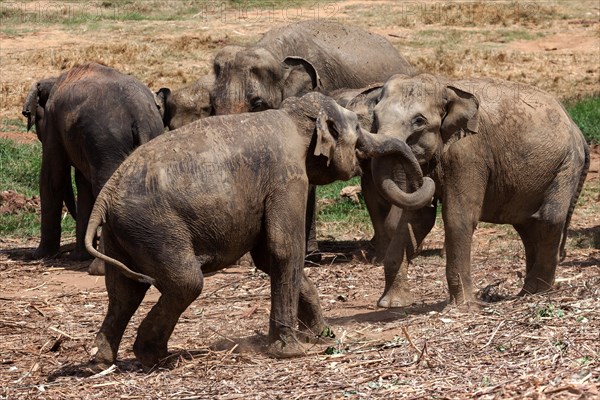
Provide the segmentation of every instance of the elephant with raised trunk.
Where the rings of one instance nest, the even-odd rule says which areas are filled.
[[[249,251],[257,268],[269,274],[271,279],[271,310],[269,332],[269,352],[276,357],[289,357],[303,354],[296,332],[298,328],[307,338],[317,338],[326,328],[315,286],[303,272],[306,201],[308,184],[327,184],[337,180],[347,180],[360,172],[357,154],[373,157],[388,154],[402,154],[408,158],[410,149],[401,141],[361,131],[355,114],[337,105],[333,99],[316,93],[285,100],[280,109],[250,114],[217,116],[196,121],[139,147],[117,170],[103,188],[94,206],[86,235],[86,249],[106,262],[106,284],[109,297],[108,312],[96,338],[94,360],[100,367],[114,363],[124,329],[152,283],[161,293],[161,297],[141,323],[134,346],[134,354],[144,365],[151,366],[167,355],[167,342],[180,315],[203,290],[203,275],[227,267]],[[106,253],[100,253],[92,247],[92,240],[101,223]]]
[[[558,101],[552,96],[531,86],[494,79],[449,80],[424,74],[413,77],[398,75],[391,78],[379,89],[368,88],[369,95],[358,99],[353,103],[370,115],[371,129],[379,135],[397,138],[410,146],[413,160],[422,167],[417,175],[404,165],[407,161],[388,156],[371,160],[372,183],[380,193],[379,205],[389,204],[370,214],[380,218],[374,225],[394,227],[395,231],[388,240],[384,262],[385,276],[385,290],[378,303],[381,307],[405,306],[412,302],[407,278],[408,264],[434,223],[436,208],[430,204],[433,197],[441,200],[445,233],[446,273],[451,302],[461,304],[475,302],[471,277],[471,245],[473,233],[479,221],[514,225],[525,247],[526,273],[521,295],[546,291],[552,287],[558,262],[563,259],[568,226],[589,167],[589,149],[579,129]],[[390,213],[391,204],[397,206],[395,215]]]
[[[164,129],[161,117],[152,92],[142,83],[109,67],[92,63],[76,67],[58,77],[51,86],[45,105],[39,90],[47,85],[36,85],[36,93],[28,96],[26,115],[30,122],[35,109],[36,131],[42,143],[42,164],[40,178],[41,214],[41,243],[33,254],[34,258],[53,257],[59,252],[61,228],[60,224],[62,204],[70,188],[70,167],[74,166],[77,189],[76,246],[69,256],[76,260],[91,258],[84,246],[84,235],[95,198],[104,184],[122,161],[139,145],[147,142],[162,133]]]
[[[385,38],[351,25],[346,25],[327,20],[309,20],[270,30],[255,45],[248,47],[230,46],[223,49],[216,55],[213,64],[215,81],[211,94],[211,104],[216,115],[260,111],[279,107],[284,99],[291,96],[299,96],[312,91],[327,93],[336,89],[347,88],[360,88],[375,82],[381,82],[396,73],[409,74],[413,72],[412,66]],[[308,208],[309,217],[307,253],[318,251],[314,224],[315,192],[313,186],[308,197],[309,201]]]

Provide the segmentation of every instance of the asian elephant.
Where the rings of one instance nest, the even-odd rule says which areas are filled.
[[[472,235],[479,221],[514,225],[525,247],[526,273],[521,295],[549,290],[553,284],[557,265],[560,259],[564,259],[567,229],[589,167],[589,149],[579,129],[558,101],[552,96],[532,86],[494,79],[449,80],[425,74],[412,77],[397,75],[389,79],[370,100],[372,130],[379,135],[397,138],[408,144],[425,177],[407,172],[401,161],[388,156],[371,160],[372,182],[386,201],[403,209],[391,220],[397,224],[385,255],[385,290],[377,305],[383,307],[398,307],[411,303],[407,273],[409,261],[435,221],[435,206],[430,205],[433,196],[441,201],[445,233],[446,271],[451,303],[462,304],[473,302],[474,298],[470,268]]]
[[[41,218],[41,242],[33,254],[34,258],[52,257],[58,253],[60,242],[60,219],[63,199],[70,183],[70,166],[75,167],[75,178],[77,189],[76,246],[69,256],[77,260],[90,258],[84,246],[84,234],[95,198],[112,173],[134,148],[161,134],[164,129],[161,117],[152,92],[144,85],[132,77],[124,75],[109,67],[92,63],[75,67],[57,78],[50,92],[45,106],[38,100],[36,116],[36,130],[42,143],[42,164],[40,176]],[[42,107],[42,119],[37,118]],[[29,107],[29,114],[34,111]]]
[[[375,82],[380,82],[397,73],[412,74],[413,69],[409,62],[383,37],[356,27],[321,19],[305,21],[270,30],[254,45],[249,47],[229,46],[223,49],[215,56],[213,64],[215,81],[211,94],[211,104],[216,115],[260,111],[279,107],[284,99],[291,96],[300,96],[311,91],[326,92],[343,88],[360,88]],[[313,186],[310,191],[308,210],[309,216],[307,253],[318,251],[314,223],[315,191]]]
[[[24,102],[21,114],[27,118],[27,132],[35,125],[37,138],[41,141],[40,130],[39,126],[44,116],[46,104],[50,93],[57,79],[56,77],[41,80],[33,84]],[[68,171],[68,181],[65,186],[64,198],[64,202],[69,212],[76,221],[77,217],[75,198],[72,185],[70,171]]]
[[[163,117],[164,126],[172,130],[179,128],[184,125],[194,121],[198,119],[207,117],[213,114],[210,102],[210,93],[214,80],[213,76],[209,75],[199,79],[191,85],[172,91],[168,88],[161,88],[156,94],[161,113]]]
[[[318,93],[311,93],[299,98],[289,98],[283,102],[280,109],[237,115],[217,116],[196,121],[139,147],[117,170],[101,191],[93,209],[85,240],[87,251],[106,262],[106,284],[109,297],[108,312],[96,338],[94,360],[100,367],[114,362],[125,327],[152,283],[162,294],[140,326],[134,346],[134,354],[144,365],[151,366],[167,355],[167,342],[180,315],[202,291],[204,274],[226,268],[249,250],[256,266],[271,277],[271,311],[269,331],[269,352],[276,357],[292,357],[301,353],[296,327],[308,338],[317,338],[326,327],[315,287],[303,272],[304,245],[305,221],[307,188],[309,184],[327,184],[336,180],[346,180],[359,173],[358,155],[369,156],[396,154],[409,157],[410,149],[401,141],[360,131],[355,114],[339,106],[330,98]],[[105,255],[92,248],[92,240],[100,223],[105,244]],[[418,175],[418,163],[413,171]]]

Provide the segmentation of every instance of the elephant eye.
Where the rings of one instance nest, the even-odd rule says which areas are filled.
[[[423,116],[419,115],[415,117],[414,117],[412,121],[412,125],[416,127],[421,127],[426,124],[427,121]]]
[[[264,100],[259,97],[254,97],[250,102],[250,110],[251,112],[255,112],[262,111],[268,109],[266,102],[264,102]]]

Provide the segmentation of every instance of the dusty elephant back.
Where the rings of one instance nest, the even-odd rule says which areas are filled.
[[[275,29],[268,32],[255,46],[267,49],[277,58],[281,60],[289,56],[296,56],[305,58],[315,66],[320,75],[324,90],[332,90],[342,88],[359,88],[375,82],[381,82],[394,74],[411,74],[415,71],[410,64],[391,43],[381,36],[353,26],[343,25],[336,22],[325,20],[309,20]]]

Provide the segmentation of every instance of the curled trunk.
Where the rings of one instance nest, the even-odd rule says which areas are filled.
[[[362,130],[357,147],[360,157],[372,158],[372,173],[375,184],[383,197],[393,204],[404,209],[417,209],[427,206],[432,200],[435,190],[435,185],[432,179],[428,177],[423,177],[422,170],[410,148],[405,142],[388,136],[372,134]],[[409,193],[400,186],[415,190]]]

